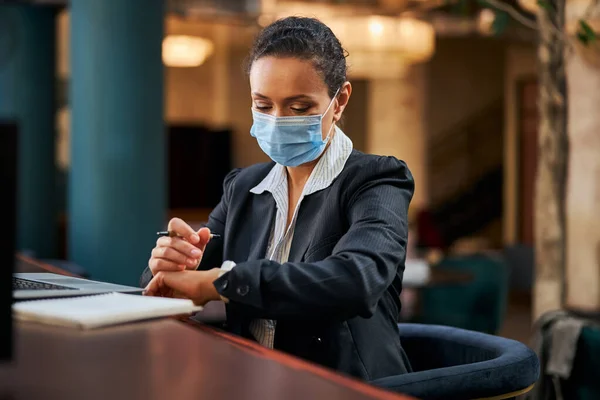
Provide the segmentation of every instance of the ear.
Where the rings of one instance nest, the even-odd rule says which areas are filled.
[[[343,112],[350,98],[352,91],[352,87],[350,82],[346,81],[342,86],[338,94],[334,111],[333,121],[336,122],[340,120]]]

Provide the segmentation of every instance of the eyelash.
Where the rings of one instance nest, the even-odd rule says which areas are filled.
[[[303,108],[290,108],[295,112],[300,113],[304,113],[308,111],[310,108],[311,107],[307,107]]]
[[[299,113],[299,114],[307,112],[310,108],[311,107],[307,107],[303,108],[291,108],[295,113]],[[271,106],[260,106],[256,105],[255,108],[260,111],[265,111],[271,109]]]

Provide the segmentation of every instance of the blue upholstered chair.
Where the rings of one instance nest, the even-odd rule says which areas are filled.
[[[401,340],[412,366],[413,372],[379,379],[370,382],[374,385],[393,391],[410,395],[425,400],[435,399],[454,400],[491,398],[496,399],[508,399],[513,398],[532,389],[539,376],[540,370],[539,360],[534,351],[520,342],[487,334],[445,326],[414,324],[399,324]]]

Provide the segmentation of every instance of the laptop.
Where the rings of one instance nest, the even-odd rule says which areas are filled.
[[[13,293],[13,297],[15,301],[21,300],[81,296],[112,292],[139,294],[143,292],[142,288],[119,285],[86,279],[67,276],[51,273],[13,273],[12,281]]]

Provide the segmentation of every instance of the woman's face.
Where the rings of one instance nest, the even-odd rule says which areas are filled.
[[[324,114],[327,110],[322,122],[323,138],[325,138],[332,128],[332,124],[339,120],[348,101],[351,91],[351,86],[348,81],[343,85],[328,111],[327,108],[332,100],[329,96],[327,86],[313,65],[312,61],[289,57],[283,58],[267,56],[254,61],[250,71],[250,80],[252,103],[252,108],[259,112],[279,117],[288,116],[298,116]]]

